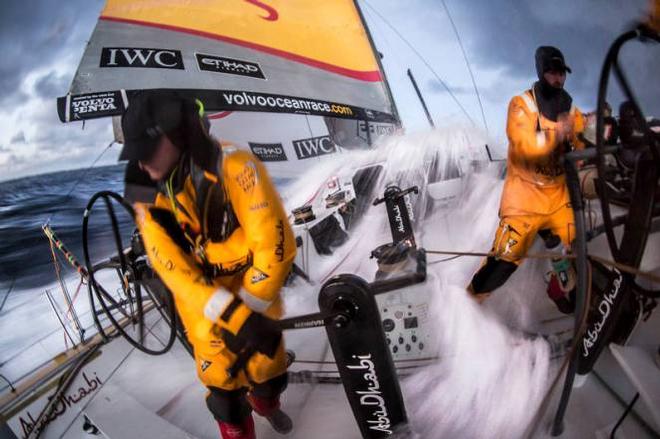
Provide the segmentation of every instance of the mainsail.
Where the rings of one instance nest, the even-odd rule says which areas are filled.
[[[108,0],[86,49],[67,96],[58,99],[58,111],[61,121],[66,122],[121,114],[130,102],[131,95],[142,89],[166,88],[179,90],[201,100],[208,111],[240,111],[291,113],[397,124],[396,111],[356,3],[352,0],[317,1],[313,0],[278,0],[208,1],[190,2],[155,0]]]

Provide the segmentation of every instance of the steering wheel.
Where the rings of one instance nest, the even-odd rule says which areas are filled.
[[[119,195],[110,191],[102,191],[93,195],[86,206],[83,219],[83,242],[84,260],[89,274],[88,283],[89,298],[95,324],[98,330],[104,337],[108,337],[107,328],[97,316],[104,315],[118,334],[122,336],[133,346],[143,352],[153,355],[165,354],[172,346],[177,335],[176,324],[176,314],[172,296],[150,269],[138,231],[134,231],[127,243],[122,240],[121,232],[113,204],[118,204],[134,219],[133,207]],[[93,207],[98,200],[103,200],[110,220],[116,254],[94,265],[90,255],[89,228],[89,221]],[[161,329],[156,333],[153,329],[162,317],[170,329],[164,338]],[[113,288],[105,288],[100,281],[107,285],[113,285]],[[96,308],[98,303],[102,309]]]

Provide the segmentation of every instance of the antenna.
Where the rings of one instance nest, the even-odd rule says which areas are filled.
[[[418,96],[420,100],[428,120],[432,128],[436,128],[433,120],[429,112],[424,99],[418,87],[414,77],[411,71],[411,69],[407,69],[407,73]]]

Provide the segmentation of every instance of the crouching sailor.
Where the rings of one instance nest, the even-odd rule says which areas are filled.
[[[491,251],[494,255],[487,258],[472,280],[468,290],[480,303],[488,297],[492,291],[504,284],[517,267],[533,243],[537,233],[544,237],[547,247],[555,247],[558,236],[566,252],[575,236],[573,211],[570,205],[563,167],[560,161],[561,156],[573,147],[582,148],[582,144],[577,140],[577,134],[584,130],[583,114],[572,104],[572,98],[563,88],[567,72],[571,72],[558,48],[548,46],[538,47],[535,55],[537,72],[539,80],[528,90],[511,100],[508,111],[507,134],[509,141],[507,172],[500,205],[500,221]],[[564,272],[553,274],[548,287],[548,294],[562,312],[572,312],[570,281]]]
[[[282,334],[276,322],[282,312],[279,292],[290,270],[295,254],[295,242],[283,206],[263,165],[249,153],[221,145],[209,136],[200,103],[182,97],[171,91],[146,91],[133,98],[121,121],[126,143],[119,159],[138,161],[140,166],[159,186],[155,204],[136,204],[136,220],[151,264],[173,295],[176,308],[194,352],[198,376],[208,389],[206,404],[219,425],[222,438],[255,438],[252,411],[267,418],[275,430],[284,434],[292,429],[291,419],[279,409],[279,397],[287,384],[285,353]],[[228,370],[240,356],[240,352],[254,353],[235,376],[230,376]]]

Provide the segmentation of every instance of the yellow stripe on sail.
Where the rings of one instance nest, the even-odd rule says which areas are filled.
[[[155,26],[223,40],[270,53],[338,73],[372,81],[380,79],[379,69],[353,0],[204,0],[190,1],[158,0],[108,0],[101,18]]]

